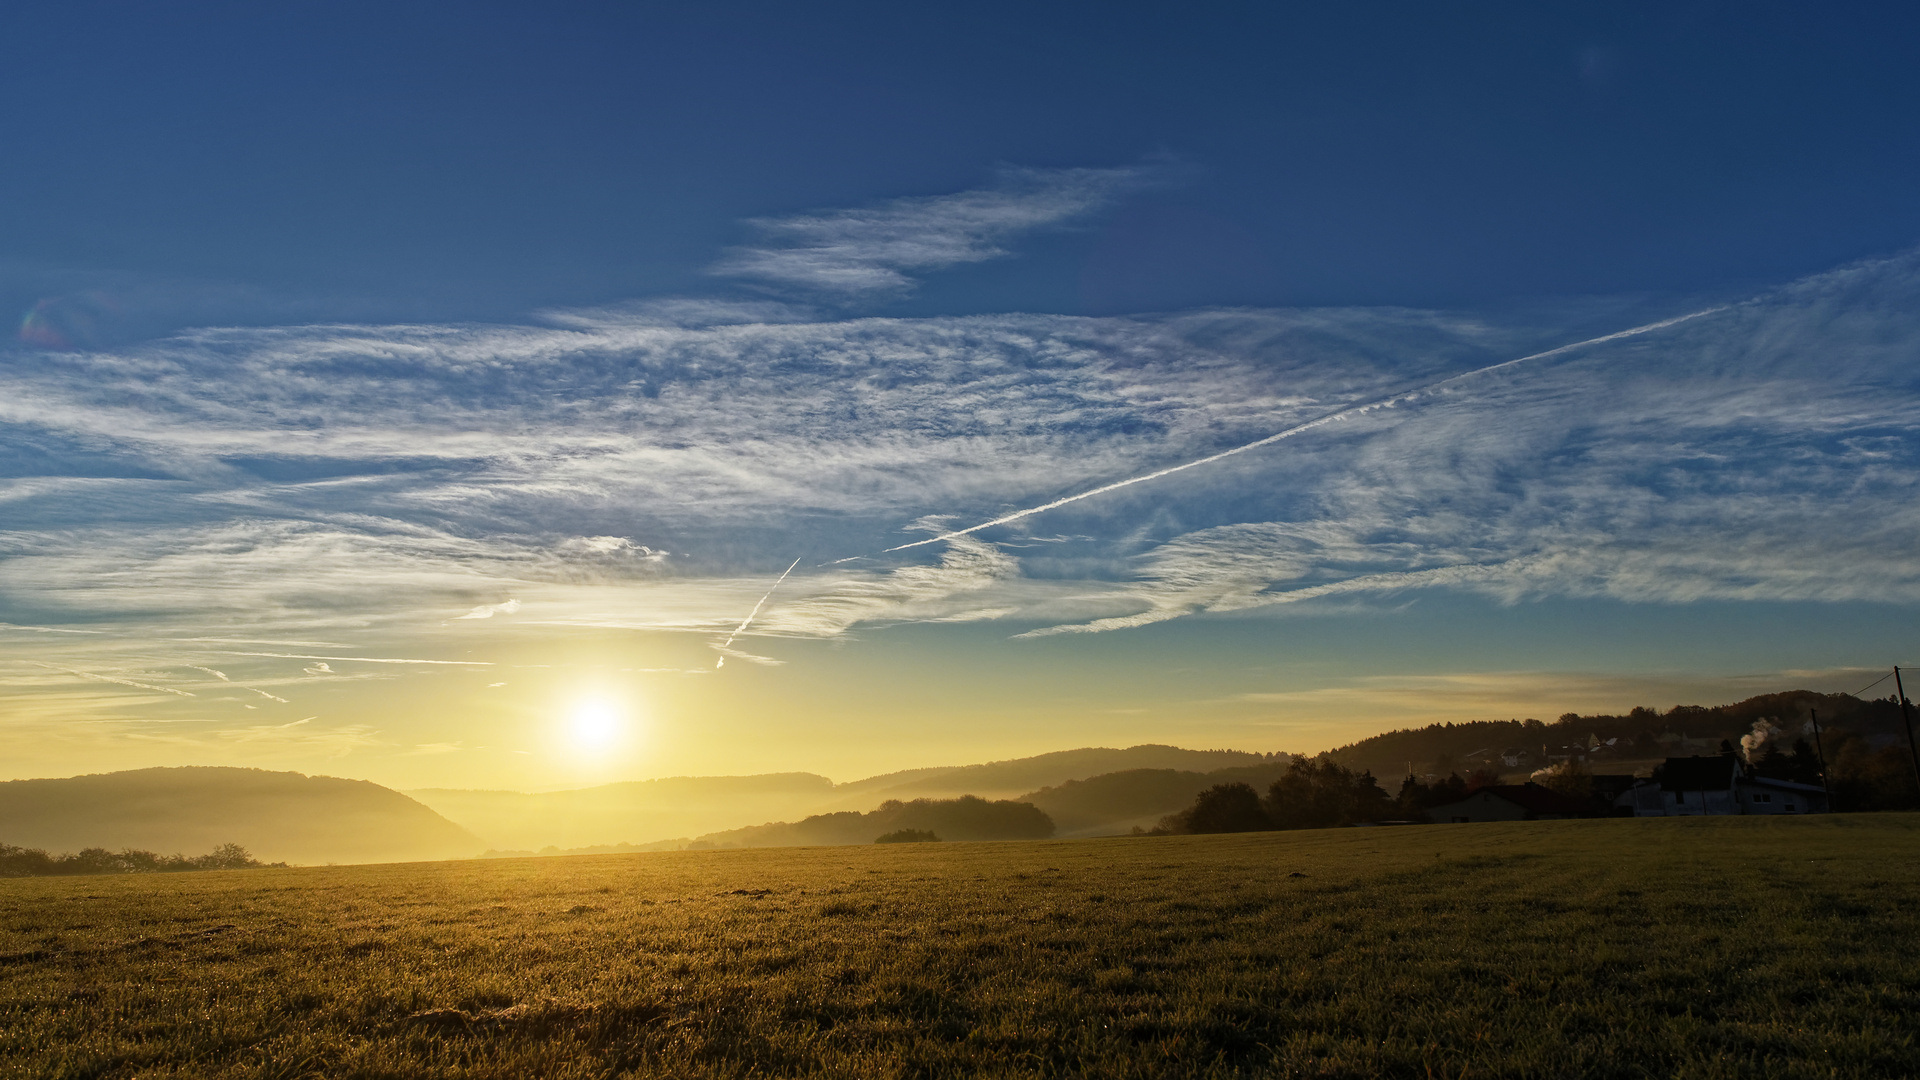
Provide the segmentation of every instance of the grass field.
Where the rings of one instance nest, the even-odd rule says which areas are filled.
[[[1920,1076],[1920,816],[1620,820],[997,844],[918,844],[0,881],[0,1076],[455,1077],[1089,1075],[1155,1077],[1257,1075],[1794,1077]]]

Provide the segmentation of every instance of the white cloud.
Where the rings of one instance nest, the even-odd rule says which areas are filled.
[[[760,618],[762,632],[811,637],[836,637],[859,625],[944,618],[977,607],[979,593],[1013,581],[1019,574],[1018,560],[991,544],[970,536],[950,540],[938,564],[905,566],[882,573],[849,570],[825,579],[813,594],[774,606]]]
[[[800,321],[792,310],[692,304],[576,313],[543,326],[295,327],[204,331],[117,352],[24,356],[0,371],[0,422],[50,460],[110,461],[129,477],[38,480],[9,487],[0,538],[0,609],[54,661],[119,677],[160,664],[151,642],[222,634],[344,644],[208,648],[187,655],[213,665],[232,655],[312,661],[311,677],[354,663],[406,665],[404,635],[501,633],[500,623],[651,628],[725,635],[796,555],[803,559],[749,635],[829,637],[892,622],[1003,619],[1058,632],[1118,629],[1194,614],[1446,587],[1501,597],[1604,596],[1634,601],[1920,599],[1920,463],[1911,372],[1920,319],[1920,259],[1911,256],[1824,274],[1705,320],[1486,376],[1258,449],[1088,499],[931,552],[834,564],[892,547],[901,524],[940,513],[950,525],[975,522],[1212,455],[1340,408],[1587,334],[1411,310],[1213,311],[1150,319],[1040,316]],[[994,248],[1000,222],[1056,222],[1124,177],[1003,191],[985,202],[921,200],[875,210],[873,231],[827,214],[791,236],[844,236],[844,268],[900,276]],[[96,655],[53,651],[51,631],[87,627],[118,634]],[[881,241],[911,220],[952,234],[920,255]]]
[[[132,688],[182,697],[194,697],[197,696],[187,691],[148,684],[117,676],[90,672],[68,667],[34,661],[29,661],[39,666],[84,679],[126,686]]]
[[[328,728],[309,726],[318,716],[278,725],[260,725],[215,731],[204,737],[193,737],[191,741],[198,744],[241,746],[257,749],[294,750],[331,757],[344,757],[356,751],[391,746],[390,741],[381,738],[378,730],[366,724],[349,724]]]
[[[516,599],[511,598],[498,604],[476,606],[466,614],[456,617],[461,620],[486,619],[491,618],[498,614],[514,614],[520,610],[522,604]]]
[[[722,656],[716,663],[716,667],[723,666],[725,658],[731,658],[744,661],[763,666],[783,666],[786,661],[746,652],[732,647],[717,644],[710,647]]]
[[[1008,256],[1004,243],[1020,233],[1063,223],[1105,206],[1126,191],[1148,182],[1155,170],[1144,168],[1106,169],[1004,169],[995,187],[946,195],[896,199],[873,207],[759,219],[750,222],[766,239],[762,245],[736,248],[712,270],[718,275],[754,279],[778,285],[843,296],[905,292],[913,286],[913,273]]]

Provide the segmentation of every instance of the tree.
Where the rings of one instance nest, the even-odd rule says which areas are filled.
[[[248,850],[236,843],[221,844],[208,854],[193,859],[192,864],[199,869],[242,869],[255,867],[259,865]]]
[[[1501,779],[1499,773],[1491,768],[1482,766],[1474,769],[1465,779],[1465,793],[1469,794],[1482,788],[1499,784]]]
[[[1296,759],[1285,774],[1270,787],[1266,803],[1267,814],[1276,828],[1321,828],[1378,820],[1386,815],[1393,803],[1369,771],[1356,773],[1330,760]]]
[[[1406,817],[1416,817],[1432,804],[1430,786],[1422,783],[1411,772],[1404,780],[1395,799],[1395,807],[1398,813]]]
[[[1786,779],[1801,783],[1814,784],[1822,783],[1822,768],[1819,758],[1814,749],[1803,737],[1795,741],[1788,759]]]
[[[1247,783],[1232,782],[1213,786],[1200,792],[1192,806],[1163,820],[1160,827],[1173,833],[1224,833],[1268,830],[1273,827],[1262,807],[1258,793]]]
[[[878,844],[940,842],[940,838],[933,832],[929,830],[902,829],[881,835],[874,842]]]
[[[1449,773],[1445,779],[1438,781],[1431,786],[1429,807],[1457,802],[1465,798],[1468,793],[1468,786],[1466,781],[1456,773]]]
[[[1533,779],[1542,786],[1561,794],[1578,798],[1588,798],[1592,796],[1593,780],[1591,772],[1583,765],[1569,758],[1563,762],[1557,763],[1535,773]]]

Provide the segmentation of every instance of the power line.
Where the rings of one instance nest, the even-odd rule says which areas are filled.
[[[1850,696],[1857,698],[1863,693],[1893,677],[1893,671],[1889,672],[1858,690],[1852,693]]]

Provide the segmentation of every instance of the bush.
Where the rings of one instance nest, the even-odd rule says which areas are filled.
[[[884,834],[875,839],[875,844],[940,842],[940,838],[932,830],[919,830],[908,828]]]

